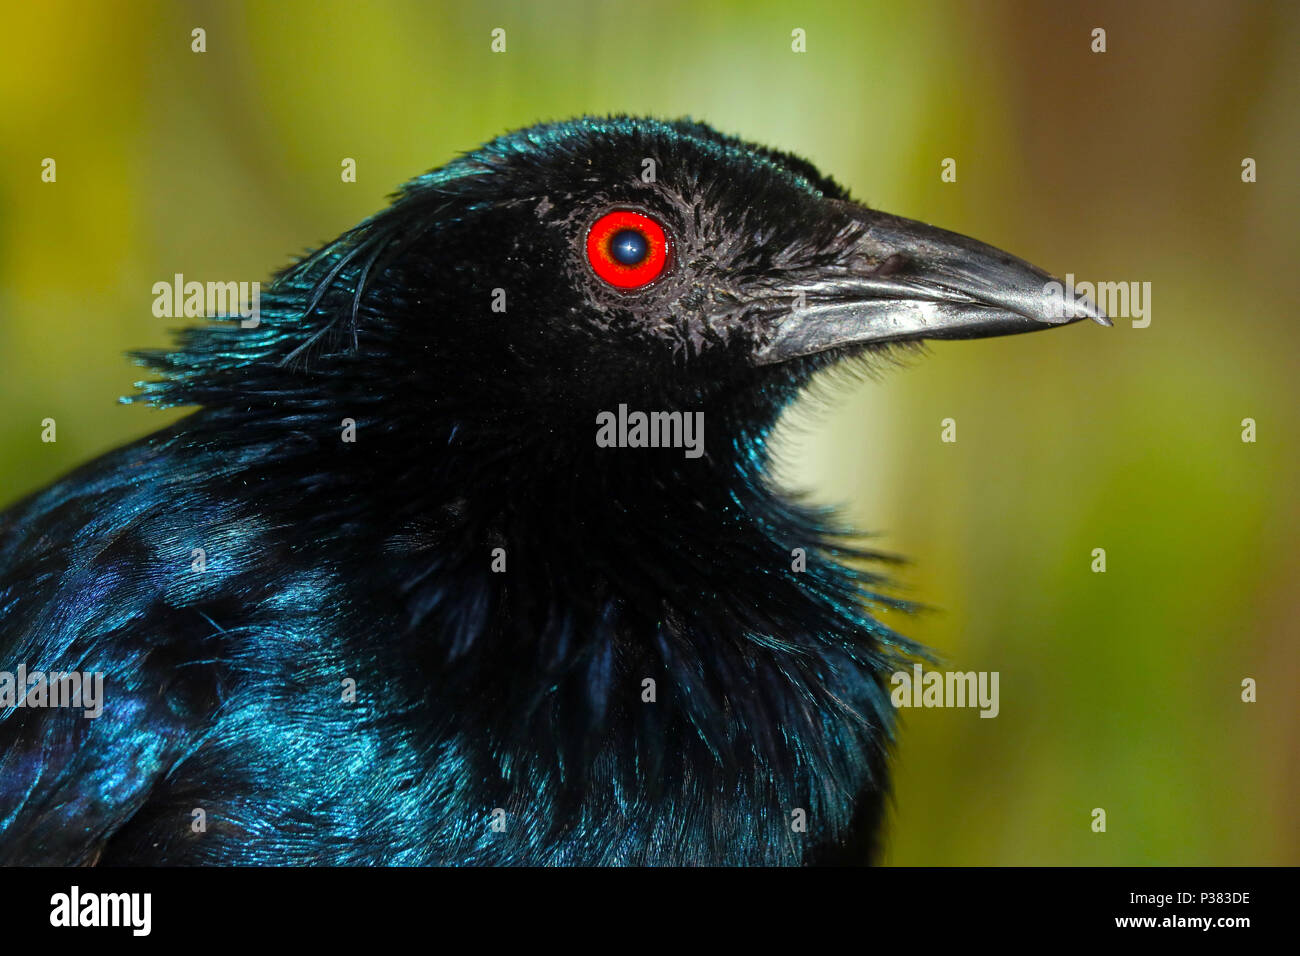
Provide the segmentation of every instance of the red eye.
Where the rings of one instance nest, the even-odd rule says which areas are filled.
[[[668,260],[668,239],[662,227],[648,216],[628,210],[617,210],[601,216],[591,227],[586,240],[587,257],[596,274],[606,282],[620,289],[635,289],[645,286],[663,273]]]

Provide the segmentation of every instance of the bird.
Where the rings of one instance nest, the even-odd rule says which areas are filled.
[[[80,467],[0,514],[0,668],[29,682],[0,703],[0,862],[8,865],[711,866],[860,864],[879,860],[896,726],[888,675],[926,651],[881,620],[908,607],[889,587],[889,554],[773,481],[772,428],[822,369],[872,363],[930,340],[1000,336],[1107,318],[1086,299],[1062,307],[1051,274],[979,241],[868,207],[802,157],[723,134],[702,122],[613,115],[544,123],[502,135],[405,184],[384,209],[284,268],[267,284],[255,323],[218,315],[179,331],[172,347],[132,353],[150,375],[126,401],[191,411],[171,425]],[[39,705],[30,681],[72,673],[103,676],[101,711]]]

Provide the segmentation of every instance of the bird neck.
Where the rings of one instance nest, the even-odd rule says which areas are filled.
[[[431,708],[452,713],[520,775],[581,787],[597,764],[628,788],[698,779],[719,790],[742,788],[753,799],[814,802],[858,790],[880,765],[889,736],[890,711],[881,676],[911,646],[864,612],[864,601],[876,601],[875,576],[842,563],[854,550],[818,515],[781,498],[764,478],[767,422],[717,408],[718,437],[698,459],[677,448],[599,448],[587,428],[512,441],[453,425],[445,427],[447,468],[438,475],[437,507],[393,530],[379,550],[394,571],[391,592],[398,602],[402,645],[427,666]]]

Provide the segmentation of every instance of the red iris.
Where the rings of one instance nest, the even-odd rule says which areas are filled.
[[[590,228],[586,242],[587,257],[596,274],[606,282],[620,289],[630,290],[645,286],[664,272],[668,257],[668,239],[662,227],[652,219],[640,213],[628,210],[617,210],[601,216]]]

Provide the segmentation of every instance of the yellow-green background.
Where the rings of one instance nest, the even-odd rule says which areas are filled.
[[[594,111],[693,116],[752,139],[803,153],[871,204],[976,236],[1078,279],[1152,282],[1150,328],[1077,326],[1036,336],[936,345],[927,357],[874,383],[838,386],[833,404],[804,409],[788,431],[786,480],[810,486],[914,562],[901,575],[909,595],[937,609],[899,626],[935,648],[951,667],[1001,672],[1001,716],[991,721],[960,710],[904,712],[889,863],[1300,863],[1297,610],[1298,275],[1300,8],[1288,3],[699,3],[22,3],[6,0],[0,24],[0,503],[8,503],[72,466],[167,421],[161,413],[113,404],[137,376],[120,352],[165,343],[168,323],[151,316],[151,284],[179,272],[196,279],[257,279],[375,210],[398,183],[512,127]],[[57,418],[58,444],[40,443],[40,419]],[[1091,28],[1108,30],[1108,53],[1089,52]],[[1239,702],[1245,676],[1259,680],[1259,702]],[[491,28],[507,29],[508,52],[489,52]],[[359,182],[340,182],[341,158],[357,159]],[[207,28],[207,53],[190,52],[192,27]],[[1108,572],[1090,573],[1092,548],[1108,550]],[[40,182],[42,158],[57,159],[58,183]],[[1256,158],[1259,182],[1241,183],[1240,161]],[[938,441],[944,417],[957,420],[957,444]],[[1258,420],[1258,443],[1239,440],[1244,417]],[[957,183],[939,181],[943,158],[957,159]],[[807,53],[790,52],[792,28],[807,30]],[[1090,831],[1092,808],[1108,811],[1107,833]]]

